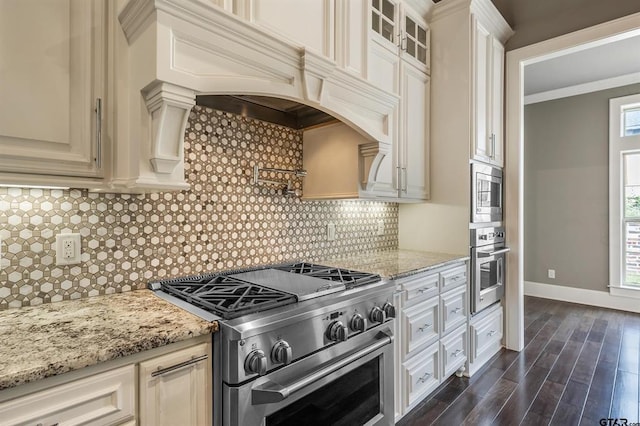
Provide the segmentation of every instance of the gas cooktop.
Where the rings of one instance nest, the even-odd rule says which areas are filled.
[[[359,286],[374,283],[382,280],[379,275],[303,262],[216,274],[199,275],[153,282],[148,285],[150,289],[163,291],[186,302],[226,319],[232,319],[247,314],[266,310],[333,293],[339,292]]]

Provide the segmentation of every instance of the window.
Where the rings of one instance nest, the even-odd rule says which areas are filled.
[[[621,289],[635,289],[640,290],[640,94],[610,100],[609,172],[610,234],[610,285],[612,294]]]
[[[640,107],[636,107],[634,108],[629,108],[624,110],[623,117],[623,122],[624,136],[640,135]]]
[[[624,193],[622,222],[624,231],[623,236],[623,270],[622,283],[628,285],[633,285],[640,286],[640,152],[623,153],[623,175]]]

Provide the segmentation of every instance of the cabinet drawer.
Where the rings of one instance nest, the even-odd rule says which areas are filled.
[[[441,331],[443,335],[449,333],[449,332],[462,324],[466,323],[467,316],[466,287],[460,287],[440,297],[441,303],[441,312],[442,318]]]
[[[403,329],[406,330],[406,337],[404,340],[404,348],[403,359],[410,357],[413,352],[436,341],[438,338],[439,307],[438,298],[436,297],[409,308],[403,309]]]
[[[441,281],[441,285],[440,289],[441,293],[446,292],[452,289],[467,283],[467,269],[466,265],[460,265],[462,266],[455,267],[440,273]]]
[[[2,424],[18,425],[53,424],[76,425],[94,425],[119,424],[135,418],[136,409],[135,404],[135,367],[131,365],[114,370],[58,386],[0,404],[0,417]]]
[[[400,282],[403,290],[406,290],[406,301],[408,305],[433,297],[438,295],[439,289],[438,287],[439,283],[439,273],[427,275],[417,275]]]
[[[420,400],[423,396],[427,394],[437,387],[440,382],[439,367],[439,350],[437,343],[418,353],[403,364],[403,373],[405,384],[404,388],[406,405],[408,406]]]
[[[500,308],[491,313],[490,315],[474,324],[472,323],[471,328],[472,358],[477,358],[484,352],[502,339],[503,331],[503,322],[502,309]]]
[[[449,336],[441,340],[441,350],[443,369],[442,378],[448,377],[465,364],[467,357],[467,339],[466,324],[457,329]]]

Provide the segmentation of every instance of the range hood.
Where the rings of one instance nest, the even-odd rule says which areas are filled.
[[[398,97],[337,66],[335,62],[320,54],[268,33],[214,5],[200,0],[130,0],[120,12],[118,18],[128,45],[126,69],[121,70],[128,73],[128,137],[139,140],[140,152],[150,152],[148,161],[141,162],[135,182],[124,180],[114,185],[163,186],[163,181],[180,182],[174,189],[189,187],[184,181],[183,136],[190,110],[196,103],[233,112],[271,110],[272,119],[260,118],[268,121],[281,120],[280,124],[301,129],[320,124],[335,123],[347,127],[366,144],[367,159],[351,167],[362,170],[356,183],[365,193],[370,182],[374,182],[378,166],[389,153],[393,142],[395,113],[399,102]]]
[[[289,100],[262,96],[238,95],[197,95],[195,104],[276,124],[299,130],[326,124],[335,123],[339,121],[331,115],[310,106]]]

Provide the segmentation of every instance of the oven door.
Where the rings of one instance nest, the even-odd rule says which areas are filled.
[[[250,382],[237,386],[223,385],[223,425],[232,426],[337,425],[393,425],[394,420],[392,324],[388,322],[383,325],[303,359]]]
[[[471,222],[476,223],[485,223],[502,221],[502,171],[497,168],[473,163],[472,166],[472,203]]]
[[[472,248],[471,252],[472,258],[472,281],[471,313],[474,314],[502,299],[504,295],[505,259],[506,253],[511,250],[502,246],[491,245],[491,246]]]

